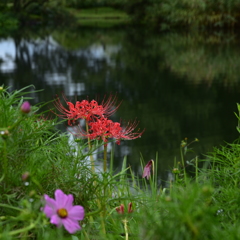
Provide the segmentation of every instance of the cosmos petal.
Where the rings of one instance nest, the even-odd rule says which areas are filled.
[[[56,214],[52,216],[50,221],[51,223],[57,225],[55,226],[60,227],[62,224],[62,219]]]
[[[43,210],[43,211],[49,219],[50,218],[52,218],[50,217],[56,213],[56,211],[54,211],[54,209],[46,205]]]
[[[68,213],[68,217],[72,220],[83,220],[85,212],[84,214],[84,208],[81,206],[73,206],[69,212]]]
[[[65,208],[65,204],[66,204],[68,200],[68,196],[61,191],[63,190],[57,189],[55,192],[55,196],[57,208]]]
[[[72,234],[81,229],[81,228],[78,222],[70,219],[71,218],[64,218],[66,219],[62,219],[62,222],[65,228],[68,232]]]
[[[70,195],[67,195],[67,199],[65,203],[64,207],[68,212],[72,209],[73,205],[73,201],[74,199],[72,194],[68,194]]]
[[[56,203],[56,201],[48,196],[48,194],[47,196],[45,193],[44,198],[46,202],[46,204],[43,210],[43,212],[47,215],[45,216],[50,217],[54,214],[55,214],[57,208]]]

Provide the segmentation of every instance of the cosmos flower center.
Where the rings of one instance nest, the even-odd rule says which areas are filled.
[[[66,209],[65,208],[61,208],[57,210],[57,213],[60,218],[66,218],[68,215],[68,213]]]

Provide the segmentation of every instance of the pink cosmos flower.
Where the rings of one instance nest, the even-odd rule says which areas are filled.
[[[67,231],[72,234],[81,229],[81,227],[78,222],[79,220],[83,220],[84,216],[84,209],[83,207],[79,205],[73,206],[73,199],[74,201],[73,195],[69,194],[69,195],[64,194],[61,189],[57,189],[55,192],[55,199],[51,198],[47,195],[45,193],[44,197],[46,204],[43,210],[43,211],[49,219],[50,217],[50,222],[58,227],[64,226]]]
[[[145,176],[148,180],[151,174],[151,169],[153,162],[153,160],[150,160],[144,168],[143,174],[142,177],[145,178]]]

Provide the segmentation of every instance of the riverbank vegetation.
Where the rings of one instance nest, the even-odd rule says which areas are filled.
[[[158,152],[155,159],[143,159],[139,155],[139,166],[140,172],[134,172],[128,164],[127,158],[123,158],[122,169],[117,171],[113,168],[114,154],[107,154],[107,147],[111,140],[116,146],[125,140],[134,140],[141,136],[144,138],[144,130],[137,130],[137,122],[130,122],[124,127],[118,123],[110,120],[112,114],[120,108],[120,102],[114,95],[99,102],[88,99],[81,99],[77,102],[72,102],[60,97],[49,103],[42,103],[31,107],[31,93],[36,90],[31,86],[10,93],[6,87],[0,86],[0,154],[1,158],[0,173],[0,187],[1,191],[0,202],[0,238],[4,240],[19,239],[69,239],[73,240],[82,239],[127,239],[142,239],[147,240],[160,239],[219,239],[239,239],[240,196],[239,159],[240,146],[238,140],[225,146],[215,148],[202,159],[196,156],[191,160],[187,161],[186,155],[192,146],[192,142],[198,142],[198,138],[190,142],[185,139],[179,144],[180,153],[176,157],[175,165],[170,168],[169,179],[164,183],[158,180]],[[58,131],[58,126],[64,122],[68,125],[68,130],[64,133]],[[97,151],[102,153],[102,157],[94,160],[94,156]],[[102,162],[103,168],[96,167],[96,160]],[[85,128],[82,121],[78,122],[82,118],[88,123]],[[47,105],[50,110],[46,111],[40,110]],[[240,119],[237,111],[236,118]],[[238,104],[236,110],[240,111]]]
[[[239,11],[240,9],[240,4],[239,0],[220,0],[214,1],[198,0],[194,1],[186,0],[134,0],[133,1],[119,0],[112,1],[108,0],[90,0],[86,1],[76,0],[71,0],[67,1],[61,0],[28,0],[22,1],[6,0],[0,3],[0,23],[6,29],[13,29],[23,24],[26,25],[32,24],[36,27],[39,25],[51,25],[58,26],[64,24],[90,25],[96,23],[96,17],[102,23],[122,24],[128,23],[138,25],[145,24],[149,27],[160,30],[185,28],[208,29],[217,29],[228,28],[233,29],[239,27],[240,19]]]
[[[240,2],[237,0],[233,1],[221,0],[214,1],[198,0],[194,1],[188,0],[173,0],[175,1],[167,0],[162,1],[142,0],[137,0],[133,1],[129,1],[126,8],[129,15],[132,16],[133,21],[145,22],[148,24],[158,26],[162,29],[174,28],[191,27],[203,29],[210,28],[233,28],[239,26],[239,14]]]

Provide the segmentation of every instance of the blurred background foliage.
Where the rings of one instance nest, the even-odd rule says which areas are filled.
[[[92,18],[92,13],[98,14],[98,9],[104,8],[107,14],[112,11],[113,15],[109,18],[113,19],[117,17],[126,18],[129,16],[132,24],[146,24],[151,27],[163,30],[171,28],[195,28],[199,29],[206,28],[233,28],[239,26],[240,14],[239,15],[240,5],[240,0],[181,0],[134,0],[130,1],[124,0],[46,0],[25,0],[21,1],[15,0],[5,0],[1,2],[1,12],[5,12],[14,13],[15,20],[22,24],[32,24],[37,25],[42,24],[46,25],[73,24],[76,18],[85,18],[85,15],[81,15],[84,9],[93,9],[93,12],[89,12],[89,17]],[[5,17],[0,17],[1,22],[2,22],[11,29],[12,24],[8,24],[12,17],[3,15]],[[116,9],[126,14],[117,13]],[[106,18],[107,16],[101,16],[101,18]]]

